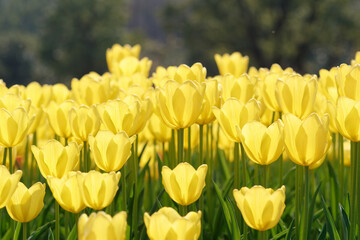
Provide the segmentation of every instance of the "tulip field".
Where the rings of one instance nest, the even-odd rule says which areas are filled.
[[[268,239],[320,239],[349,240],[360,239],[360,51],[350,63],[328,69],[321,69],[318,75],[296,73],[292,68],[284,69],[277,64],[264,68],[249,67],[249,58],[238,52],[214,56],[219,72],[218,76],[207,76],[207,69],[201,64],[159,67],[150,75],[151,59],[140,57],[140,45],[133,46],[116,44],[107,50],[106,57],[109,72],[102,74],[91,72],[79,78],[72,79],[70,89],[63,84],[43,85],[33,82],[26,86],[18,85],[6,86],[5,81],[0,80],[0,154],[2,161],[0,168],[0,239],[90,239],[149,239],[153,240]]]

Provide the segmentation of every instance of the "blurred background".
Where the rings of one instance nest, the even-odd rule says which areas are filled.
[[[0,76],[9,86],[16,83],[25,85],[32,81],[47,83],[63,82],[68,84],[73,77],[79,77],[91,71],[95,71],[101,74],[107,71],[105,56],[106,49],[117,43],[142,44],[141,57],[148,56],[153,62],[152,70],[159,66],[179,65],[183,63],[190,65],[199,61],[208,69],[208,75],[218,74],[214,58],[215,53],[231,53],[237,50],[250,58],[249,66],[268,67],[273,63],[278,63],[283,67],[291,66],[300,73],[318,73],[320,68],[329,68],[345,62],[349,63],[360,48],[360,1],[351,0],[189,0],[14,0],[0,0]]]

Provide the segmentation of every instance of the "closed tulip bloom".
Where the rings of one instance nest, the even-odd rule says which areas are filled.
[[[261,95],[263,99],[263,101],[267,108],[271,110],[271,111],[280,112],[281,110],[276,98],[276,86],[277,80],[282,78],[284,73],[280,72],[270,72],[270,73],[266,75],[263,81],[261,82],[260,87]]]
[[[355,101],[349,98],[344,97],[340,97],[337,104],[336,109],[336,116],[335,120],[339,133],[350,140],[356,142],[360,142],[360,124],[359,126],[360,118],[360,101]]]
[[[196,171],[193,166],[188,163],[184,162],[179,164],[172,170],[166,166],[163,166],[161,173],[162,175],[162,183],[164,186],[165,190],[173,200],[179,204],[184,205],[189,205],[198,200],[200,196],[205,185],[205,179],[208,167],[206,164],[201,165]]]
[[[340,96],[342,96],[358,101],[360,100],[360,65],[356,63],[353,67],[343,64],[338,68],[338,74],[337,72],[336,78],[338,86],[338,91]]]
[[[55,199],[64,210],[74,213],[78,213],[82,211],[86,206],[80,188],[82,187],[83,175],[81,172],[69,172],[62,178],[56,178],[48,175],[47,181],[51,191]]]
[[[265,189],[263,186],[258,185],[251,188],[244,187],[239,190],[235,189],[233,190],[233,194],[238,207],[240,210],[245,221],[247,225],[254,229],[261,231],[265,231],[274,227],[277,225],[282,215],[285,208],[285,185],[275,191],[270,188]]]
[[[58,104],[52,101],[46,109],[44,110],[47,116],[49,123],[51,127],[55,133],[57,135],[64,138],[68,138],[71,137],[70,118],[70,110],[78,104],[72,100],[68,100],[60,104]]]
[[[45,185],[38,182],[33,185],[28,189],[23,183],[19,182],[15,191],[6,206],[7,211],[10,217],[14,220],[20,222],[30,222],[38,216],[44,205],[43,201],[45,194]]]
[[[45,145],[40,148],[34,145],[31,148],[32,151],[36,160],[42,176],[46,179],[49,175],[57,178],[61,178],[71,171],[76,170],[79,166],[79,156],[81,148],[76,142],[70,142],[65,148],[61,143],[56,140],[49,140]]]
[[[171,68],[168,69],[169,78],[167,79],[173,79],[179,83],[183,83],[188,80],[193,81],[195,81],[199,83],[204,82],[206,77],[207,71],[205,67],[200,63],[195,63],[190,67],[184,64],[182,64],[178,67],[176,68],[172,68],[176,71],[171,71]]]
[[[31,105],[29,109],[28,114],[29,118],[31,118],[33,117],[34,119],[30,125],[28,130],[28,134],[34,133],[37,129],[38,128],[41,121],[44,115],[43,113],[43,109],[42,108],[38,108],[32,105]]]
[[[157,212],[156,212],[150,216],[147,212],[144,215],[144,222],[147,229],[147,234],[150,240],[165,240],[169,239],[174,240],[197,240],[201,233],[201,211],[195,212],[190,212],[184,217],[180,216],[173,208],[167,207],[163,207]]]
[[[240,100],[233,98],[229,98],[220,109],[213,106],[213,111],[215,116],[221,127],[224,131],[225,135],[230,139],[235,142],[241,142],[241,140],[236,129],[236,126],[239,126],[240,130],[247,122],[254,120],[259,120],[260,108],[258,101],[254,99],[249,100],[246,104],[242,103]]]
[[[303,120],[298,118],[292,114],[286,114],[283,116],[284,126],[284,141],[285,147],[287,154],[292,161],[297,164],[303,166],[309,166],[321,160],[326,154],[331,143],[331,137],[328,128],[329,122],[329,118],[327,114],[320,118],[317,113],[313,113]]]
[[[52,93],[51,100],[55,101],[58,105],[59,104],[69,99],[70,97],[70,91],[65,85],[61,83],[58,83],[52,86]]]
[[[268,165],[277,160],[282,153],[284,148],[283,143],[283,124],[280,119],[272,124],[268,127],[257,121],[252,121],[245,124],[241,131],[238,127],[240,137],[246,153],[249,158],[254,162],[261,165]]]
[[[318,90],[330,101],[334,104],[336,104],[338,97],[338,90],[336,80],[336,76],[338,72],[338,68],[334,67],[329,70],[323,69],[322,68],[319,72],[319,88]]]
[[[4,147],[14,147],[20,144],[24,139],[28,133],[28,129],[29,129],[35,117],[29,118],[28,114],[23,107],[19,107],[11,112],[3,108],[0,108],[0,121],[2,125],[0,129],[0,145]]]
[[[309,80],[307,78],[297,74],[293,75],[290,75],[282,80],[278,79],[276,85],[276,98],[279,105],[283,113],[291,113],[302,119],[307,117],[313,111],[313,107],[315,100],[317,89],[317,81],[314,77]]]
[[[151,117],[148,122],[148,128],[153,137],[156,141],[163,142],[170,142],[171,138],[171,128],[168,127],[158,115],[154,113]]]
[[[127,134],[123,131],[119,132],[116,134],[110,131],[106,130],[100,130],[96,136],[89,136],[89,142],[90,148],[93,155],[96,166],[102,170],[107,172],[116,171],[120,170],[129,158],[131,155],[131,150],[132,144],[135,140],[135,136],[129,138]]]
[[[235,52],[230,55],[228,54],[221,55],[217,54],[215,54],[215,60],[220,74],[223,75],[230,73],[236,77],[238,77],[247,72],[249,60],[249,56],[242,56],[240,52]]]
[[[153,62],[146,57],[139,60],[138,58],[131,56],[123,58],[120,62],[114,63],[112,65],[112,73],[118,76],[131,76],[135,74],[140,74],[146,77],[150,74],[149,73],[152,63]]]
[[[222,87],[222,97],[224,101],[225,101],[230,98],[235,98],[240,100],[244,103],[248,102],[254,95],[255,86],[248,75],[244,74],[238,77],[234,77],[236,76],[230,74],[226,74],[225,76],[221,78],[220,82]]]
[[[19,94],[12,93],[8,93],[0,97],[0,108],[4,108],[10,112],[14,111],[16,108],[23,107],[26,111],[28,113],[31,105],[31,100],[29,99],[25,99],[27,100],[22,99]]]
[[[90,107],[89,107],[85,105],[82,105],[78,108],[72,108],[70,112],[70,124],[72,135],[82,140],[83,141],[87,141],[88,139],[89,134],[94,135],[92,136],[96,135],[99,130],[100,126],[100,119],[98,115],[98,113],[95,106],[94,105]]]
[[[93,213],[88,217],[85,213],[81,215],[78,221],[78,240],[100,240],[104,239],[119,240],[125,240],[126,236],[127,221],[126,219],[128,214],[124,211],[118,213],[113,217],[109,215],[102,211]]]
[[[115,66],[122,60],[127,57],[132,56],[136,58],[139,58],[141,47],[139,44],[137,44],[133,46],[126,44],[122,46],[119,44],[114,44],[112,47],[106,50],[106,59],[109,71],[114,73],[115,69],[114,70]]]
[[[221,90],[219,86],[219,84],[217,80],[208,80],[206,81],[205,82],[206,86],[203,103],[202,110],[196,122],[197,124],[202,125],[208,124],[214,121],[215,117],[212,111],[212,106],[219,107],[221,106]]]
[[[175,129],[185,128],[189,127],[196,122],[201,112],[205,91],[205,83],[200,84],[190,81],[185,81],[182,85],[172,79],[166,82],[163,88],[157,88],[156,91],[157,103],[161,117],[168,127]]]
[[[22,171],[21,170],[17,170],[14,174],[10,174],[9,170],[3,165],[0,165],[0,209],[6,206],[7,203],[13,194],[16,189],[22,175]]]
[[[51,99],[52,89],[50,85],[46,85],[42,86],[37,82],[30,82],[26,87],[22,95],[23,99],[31,99],[31,104],[38,108],[42,106],[47,106]]]

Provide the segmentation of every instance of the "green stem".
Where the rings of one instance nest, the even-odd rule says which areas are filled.
[[[239,143],[235,143],[234,150],[234,187],[235,189],[239,189],[241,188],[240,179],[240,164],[239,147]]]
[[[60,226],[59,205],[55,199],[55,240],[59,240],[60,238]]]
[[[177,130],[178,136],[177,135],[178,139],[178,155],[177,164],[178,164],[184,161],[183,155],[184,149],[184,130],[185,129],[181,128]]]
[[[25,156],[24,162],[22,168],[23,168],[23,172],[27,174],[24,174],[24,181],[26,186],[29,186],[29,182],[28,167],[29,144],[29,136],[26,137],[25,155],[24,158]]]
[[[299,213],[301,212],[300,205],[300,191],[301,193],[300,184],[300,167],[302,166],[296,165],[295,178],[295,225],[296,239],[300,238],[299,237],[300,231],[299,232],[300,222],[300,215]]]
[[[189,163],[191,163],[191,127],[189,127],[188,130],[188,140],[187,138],[188,143],[187,156],[187,160],[185,160]]]
[[[262,181],[262,185],[265,189],[267,186],[267,165],[261,165],[262,167],[262,171],[263,169],[262,174],[263,172]]]
[[[23,240],[26,240],[27,238],[27,233],[28,223],[24,222],[23,224],[22,222],[23,228],[22,232],[23,230]]]
[[[350,215],[350,238],[348,239],[355,239],[356,232],[356,215],[357,211],[356,207],[357,207],[356,201],[357,189],[357,176],[356,172],[357,168],[357,163],[358,165],[356,158],[357,147],[355,142],[351,142],[351,180],[350,201],[350,206],[351,210]]]
[[[126,169],[125,165],[124,165],[121,170],[121,173],[122,177],[120,181],[121,181],[122,201],[122,210],[125,211],[127,210],[127,200],[126,183]]]
[[[9,160],[9,167],[11,175],[13,173],[14,173],[13,163],[12,160],[13,162],[12,151],[12,147],[10,147],[8,148]]]
[[[339,175],[340,181],[340,195],[339,200],[342,205],[344,204],[343,200],[344,192],[344,186],[345,188],[344,181],[344,150],[343,139],[342,135],[338,134],[338,151],[340,163],[340,167],[339,171],[340,171]],[[334,156],[333,160],[337,159]],[[333,149],[335,149],[335,144],[334,147]],[[335,134],[334,136],[336,136]]]
[[[262,240],[266,240],[266,231],[259,231],[259,239]]]
[[[6,162],[7,152],[8,149],[6,148],[4,149],[3,158],[3,165],[6,166]]]
[[[171,169],[173,169],[177,164],[176,165],[177,160],[176,159],[175,142],[175,131],[176,130],[172,129],[172,135],[169,148],[169,164]]]
[[[239,144],[241,148],[241,154],[242,170],[242,178],[243,184],[241,185],[246,186],[247,186],[246,166],[246,154],[243,146],[241,143]]]
[[[304,228],[302,232],[303,232],[304,239],[308,239],[308,230],[309,222],[308,224],[309,218],[309,199],[310,195],[309,184],[309,167],[307,166],[304,167],[305,175],[305,193],[304,210],[304,224],[303,226]]]
[[[64,225],[65,229],[65,236],[68,236],[69,232],[69,213],[70,212],[66,211],[64,213],[65,217],[64,222],[65,227]]]
[[[283,154],[281,154],[278,160],[279,162],[279,180],[280,188],[283,184]]]
[[[203,138],[203,127],[205,126],[201,125],[200,124],[199,131],[199,136],[200,140],[199,145],[200,143],[199,150],[199,156],[200,162],[199,160],[199,165],[203,164],[204,160],[203,159],[203,143],[204,145],[203,141],[204,143]]]
[[[85,172],[89,172],[90,166],[89,167],[88,156],[88,146],[86,141],[84,141],[83,144],[83,156],[84,170]]]
[[[138,156],[137,152],[138,144],[138,136],[135,141],[135,144],[133,144],[133,151],[134,155],[133,160],[134,182],[134,200],[132,208],[132,229],[134,238],[133,239],[137,240],[138,238],[138,232],[137,228],[138,222],[138,179]]]
[[[357,213],[357,217],[358,217],[357,221],[358,226],[360,224],[360,206],[357,204],[359,204],[360,196],[360,189],[359,191],[360,183],[360,176],[358,175],[360,172],[360,142],[357,142],[355,143],[356,147],[356,156],[355,154],[357,165],[356,175],[357,186],[356,184],[357,193],[357,197],[356,202],[355,202],[357,206],[356,205]],[[359,234],[359,226],[358,227],[358,231],[357,231]],[[359,236],[358,237],[359,239]]]
[[[181,216],[185,216],[187,213],[187,206],[182,206],[184,205],[179,204],[179,212]]]
[[[38,178],[34,178],[34,174],[36,170],[40,175],[41,176],[39,169],[39,168],[34,169],[35,165],[35,158],[33,153],[31,153],[31,160],[30,171],[30,175],[29,182],[30,180],[30,185],[32,185],[33,181],[34,180]],[[33,134],[32,145],[37,146],[37,133],[36,130]]]

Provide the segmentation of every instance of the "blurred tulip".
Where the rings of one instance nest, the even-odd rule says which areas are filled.
[[[213,106],[213,111],[215,116],[221,127],[224,131],[225,135],[230,139],[235,142],[241,142],[241,140],[236,129],[236,125],[240,127],[240,129],[248,122],[254,120],[259,120],[259,116],[260,108],[258,101],[254,99],[249,100],[246,104],[242,103],[240,100],[233,98],[229,98],[220,109]]]
[[[360,51],[357,51],[355,55],[355,58],[351,60],[351,65],[360,64]]]
[[[324,115],[321,119],[316,113],[311,113],[306,119],[302,120],[298,118],[292,114],[286,114],[283,116],[284,126],[284,143],[287,154],[292,161],[296,164],[303,166],[310,166],[323,159],[326,154],[331,143],[331,137],[328,128],[329,123],[329,119],[328,115]]]
[[[45,145],[40,148],[34,145],[30,147],[37,162],[39,169],[43,177],[46,179],[49,175],[57,178],[61,178],[71,171],[77,170],[79,166],[79,162],[80,146],[75,142],[70,142],[65,148],[61,143],[56,140],[49,140]]]
[[[4,108],[10,112],[14,111],[16,108],[23,107],[28,113],[31,105],[31,100],[29,99],[24,100],[17,94],[12,93],[8,93],[1,97],[0,98],[0,108]]]
[[[215,117],[212,111],[212,106],[219,107],[221,106],[221,92],[218,81],[216,80],[208,80],[204,82],[206,86],[204,97],[202,109],[200,114],[197,120],[196,121],[197,124],[202,125],[208,124],[215,120]]]
[[[124,58],[120,61],[115,63],[113,62],[111,66],[112,70],[111,72],[116,75],[119,76],[131,76],[135,74],[141,74],[146,77],[150,74],[149,73],[152,63],[153,62],[146,57],[139,60],[138,58],[131,56],[129,56]]]
[[[169,78],[167,79],[172,79],[176,81],[181,84],[188,80],[193,81],[200,83],[205,81],[207,72],[206,68],[200,63],[195,63],[190,67],[184,64],[182,64],[178,67],[174,69],[177,69],[173,72],[168,72],[169,74]]]
[[[78,108],[72,108],[70,111],[70,125],[71,131],[73,136],[78,138],[82,140],[83,141],[87,141],[88,139],[89,134],[95,136],[99,130],[100,126],[100,119],[98,115],[98,113],[95,106],[94,105],[90,107],[89,107],[85,105],[82,105]]]
[[[83,173],[83,181],[81,181],[81,185],[80,189],[86,206],[95,210],[100,210],[110,205],[114,198],[118,189],[118,184],[120,179],[121,173],[119,172],[102,173],[93,170],[87,173]]]
[[[189,205],[198,200],[200,196],[205,185],[205,179],[208,167],[206,164],[201,165],[196,171],[189,163],[186,162],[178,164],[173,170],[164,165],[161,172],[162,176],[162,182],[164,186],[165,190],[173,200],[179,204],[184,205]]]
[[[58,83],[52,86],[52,93],[51,100],[55,101],[58,104],[60,104],[65,101],[69,99],[70,95],[70,91],[65,85],[61,83]]]
[[[78,104],[72,100],[68,100],[60,104],[58,104],[52,101],[45,110],[44,110],[47,116],[49,123],[51,127],[55,133],[57,135],[64,138],[68,138],[71,136],[70,119],[70,110]]]
[[[279,112],[281,111],[281,109],[276,98],[276,86],[277,80],[282,78],[284,73],[280,72],[273,72],[268,74],[267,74],[264,79],[261,83],[260,89],[264,104],[266,105],[266,107],[272,111]]]
[[[157,88],[156,92],[157,102],[159,109],[160,115],[162,119],[166,124],[168,126],[173,129],[177,129],[190,127],[191,125],[195,123],[201,113],[202,107],[205,91],[205,83],[200,84],[190,81],[185,81],[182,85],[172,80],[166,82],[163,88]]]
[[[95,213],[93,213],[88,217],[85,213],[81,215],[78,221],[78,240],[98,240],[102,239],[121,240],[125,240],[126,236],[127,221],[126,220],[128,214],[124,211],[118,213],[113,217],[109,215],[102,211]]]
[[[276,98],[279,105],[283,113],[291,113],[298,117],[302,119],[307,117],[313,110],[317,89],[317,80],[314,78],[308,79],[300,75],[296,74],[294,75],[290,75],[282,79],[278,79],[276,83]]]
[[[21,170],[17,170],[14,174],[10,174],[9,170],[3,165],[0,165],[0,209],[6,206],[7,203],[13,194],[17,187],[19,182],[22,175],[22,171]]]
[[[54,198],[64,210],[74,213],[78,213],[82,211],[86,206],[80,189],[82,185],[83,177],[82,172],[69,172],[61,179],[50,176],[48,176],[47,181]]]
[[[31,82],[31,83],[27,85],[23,92],[22,96],[24,100],[29,99],[31,99],[31,104],[38,108],[42,107],[43,106],[47,106],[51,99],[52,91],[52,89],[50,85],[45,85],[41,86],[38,82]]]
[[[201,231],[201,211],[195,212],[189,212],[186,216],[182,217],[172,208],[168,207],[163,207],[157,212],[156,212],[150,216],[147,212],[144,215],[144,222],[147,229],[147,234],[150,240],[165,240],[169,239],[174,240],[196,240],[200,237]]]
[[[34,117],[29,118],[26,111],[23,107],[19,107],[11,112],[3,108],[0,108],[0,122],[2,123],[2,127],[0,129],[0,145],[6,147],[12,147],[16,146],[22,142],[28,133],[28,130],[32,123],[34,119]]]
[[[335,120],[339,133],[350,140],[356,142],[360,142],[360,124],[359,126],[360,118],[360,101],[355,101],[349,98],[344,97],[340,97],[337,104],[336,111],[336,116]]]
[[[249,60],[248,56],[242,56],[240,52],[235,52],[230,55],[228,54],[221,55],[217,54],[215,54],[215,60],[220,74],[223,75],[230,73],[236,77],[240,77],[242,74],[247,72]]]
[[[15,191],[6,206],[7,211],[10,217],[14,220],[20,222],[30,222],[38,216],[44,205],[43,198],[44,200],[46,185],[38,182],[33,185],[28,189],[23,183],[19,182]]]
[[[234,98],[238,99],[242,102],[245,103],[249,101],[254,95],[254,91],[255,87],[250,78],[247,74],[244,74],[240,76],[236,77],[230,74],[226,74],[226,75],[222,77],[220,81],[219,81],[222,87],[222,97],[224,101],[225,101],[230,98]]]
[[[256,163],[262,165],[268,165],[275,161],[279,158],[282,153],[284,148],[283,143],[283,124],[281,120],[277,120],[267,128],[266,126],[261,123],[257,121],[253,121],[246,123],[242,129],[236,128],[239,130],[239,134],[246,153],[249,158]]]
[[[330,101],[334,104],[336,104],[338,97],[338,91],[335,77],[338,71],[339,70],[335,67],[334,67],[329,70],[323,69],[322,68],[319,72],[319,92],[320,92]]]
[[[31,104],[28,114],[30,120],[33,116],[34,118],[34,119],[30,125],[28,130],[28,134],[31,134],[35,132],[39,126],[40,123],[42,119],[44,114],[43,115],[43,110],[42,108],[38,108],[32,105]]]
[[[131,155],[131,150],[132,144],[135,140],[135,136],[129,138],[127,134],[122,131],[115,134],[113,132],[106,130],[100,130],[96,136],[89,136],[89,143],[91,151],[94,157],[95,164],[102,170],[107,172],[116,171],[120,170],[129,158]]]
[[[139,44],[134,45],[133,47],[127,44],[126,43],[123,47],[119,44],[114,44],[112,47],[106,50],[106,59],[109,71],[113,73],[115,70],[116,65],[122,60],[127,57],[132,56],[136,58],[139,58],[141,47]]]
[[[360,100],[360,64],[356,64],[353,66],[343,64],[338,68],[338,72],[336,76],[336,80],[338,85],[338,91],[340,96],[342,96],[358,101]]]
[[[171,138],[171,130],[158,115],[154,113],[151,117],[148,122],[148,127],[150,132],[155,140],[161,142],[170,142]]]
[[[282,215],[285,208],[285,185],[275,191],[270,188],[265,189],[263,186],[258,186],[258,185],[251,188],[244,187],[239,190],[235,189],[233,190],[233,194],[238,207],[240,210],[245,221],[247,225],[254,229],[261,231],[265,231],[274,227],[277,225]]]

